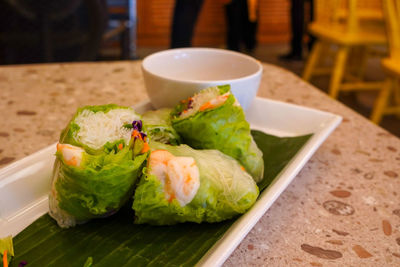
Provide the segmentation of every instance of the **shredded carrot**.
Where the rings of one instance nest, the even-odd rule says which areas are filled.
[[[138,132],[135,128],[135,130],[133,130],[131,135],[134,137],[139,135],[139,130]]]
[[[3,265],[4,267],[8,267],[7,254],[7,250],[5,250],[3,254]]]
[[[241,168],[244,172],[245,170],[245,169],[242,165]]]
[[[148,151],[149,150],[149,146],[147,142],[145,142],[141,151],[141,153],[144,153]]]
[[[198,110],[203,111],[207,109],[212,108],[213,108],[213,105],[209,102],[208,102],[204,104],[200,107],[200,109]]]
[[[189,110],[184,110],[183,113],[187,113],[188,111]]]
[[[143,140],[142,136],[138,130],[134,130],[132,133],[132,137],[137,137],[141,140]]]
[[[118,149],[121,150],[123,149],[123,144],[121,143],[118,145]]]

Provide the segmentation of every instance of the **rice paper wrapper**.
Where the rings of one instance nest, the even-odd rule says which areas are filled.
[[[52,184],[52,190],[49,196],[50,215],[57,221],[60,227],[70,227],[94,218],[105,217],[112,215],[132,196],[136,180],[141,172],[143,164],[147,157],[147,153],[137,156],[132,160],[132,151],[126,147],[117,152],[113,151],[109,153],[105,152],[99,155],[90,155],[85,152],[83,156],[83,161],[80,167],[71,166],[66,164],[58,151],[56,154],[57,158],[54,166]]]
[[[111,104],[96,106],[87,106],[79,109],[61,134],[59,143],[63,145],[71,145],[78,150],[81,157],[79,164],[66,162],[62,151],[57,151],[53,170],[52,189],[49,195],[49,213],[58,223],[62,227],[70,227],[94,218],[105,217],[114,213],[132,196],[135,183],[141,172],[142,166],[147,156],[147,153],[133,157],[133,153],[130,144],[132,129],[132,122],[141,118],[132,108]]]
[[[149,111],[143,114],[142,118],[144,130],[147,134],[151,140],[163,143],[165,144],[178,145],[181,143],[181,139],[175,130],[172,126],[171,117],[170,115],[172,111],[172,109],[165,108],[163,109]]]
[[[258,187],[250,175],[245,171],[241,167],[236,160],[216,150],[195,150],[186,145],[174,146],[170,146],[155,142],[150,143],[151,150],[167,150],[175,156],[182,157],[190,157],[194,158],[200,173],[200,185],[194,198],[187,204],[183,206],[175,199],[171,201],[166,198],[164,185],[156,175],[151,175],[149,167],[143,168],[143,175],[135,191],[133,206],[135,213],[135,224],[141,224],[146,223],[156,225],[168,225],[185,222],[194,222],[198,223],[205,222],[217,222],[232,218],[247,211],[255,202],[259,194]]]
[[[215,108],[202,111],[198,111],[191,116],[183,119],[179,118],[179,114],[186,108],[185,104],[179,104],[175,109],[173,113],[172,125],[177,132],[182,138],[184,143],[194,148],[201,149],[216,149],[238,160],[252,176],[257,183],[263,178],[264,167],[263,154],[254,141],[250,131],[249,123],[245,120],[245,115],[243,110],[236,100],[233,94],[230,94],[227,100],[220,106]],[[218,90],[220,96],[230,91],[230,86],[226,85],[205,89],[206,90]]]

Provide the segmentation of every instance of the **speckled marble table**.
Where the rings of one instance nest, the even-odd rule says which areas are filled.
[[[295,179],[247,236],[226,262],[227,266],[400,266],[400,140],[339,103],[330,99],[323,93],[283,69],[265,64],[259,96],[293,103],[332,112],[343,116],[343,122],[319,149]],[[57,141],[59,133],[79,106],[112,103],[131,105],[148,99],[145,90],[139,62],[106,63],[36,65],[12,67],[0,67],[0,167],[26,156]]]

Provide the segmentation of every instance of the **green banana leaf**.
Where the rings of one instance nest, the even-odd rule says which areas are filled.
[[[97,219],[71,229],[62,229],[57,226],[56,222],[47,215],[41,217],[14,238],[14,251],[15,257],[11,266],[18,266],[19,262],[26,261],[29,266],[84,266],[90,256],[93,260],[93,266],[194,266],[201,258],[223,235],[234,222],[234,219],[218,223],[205,223],[201,224],[191,223],[186,223],[170,226],[135,225],[133,215],[129,204],[125,206],[115,215],[105,219]],[[296,137],[280,138],[257,131],[252,131],[253,136],[259,148],[263,151],[266,168],[263,180],[259,183],[260,191],[265,189],[303,146],[312,135]]]

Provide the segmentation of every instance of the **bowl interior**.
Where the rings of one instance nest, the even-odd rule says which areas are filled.
[[[185,48],[183,49],[176,49],[168,50],[156,53],[149,56],[143,61],[143,66],[145,70],[155,75],[174,80],[197,81],[207,81],[230,80],[237,79],[252,75],[258,72],[261,68],[260,62],[246,55],[222,49],[196,48]]]

